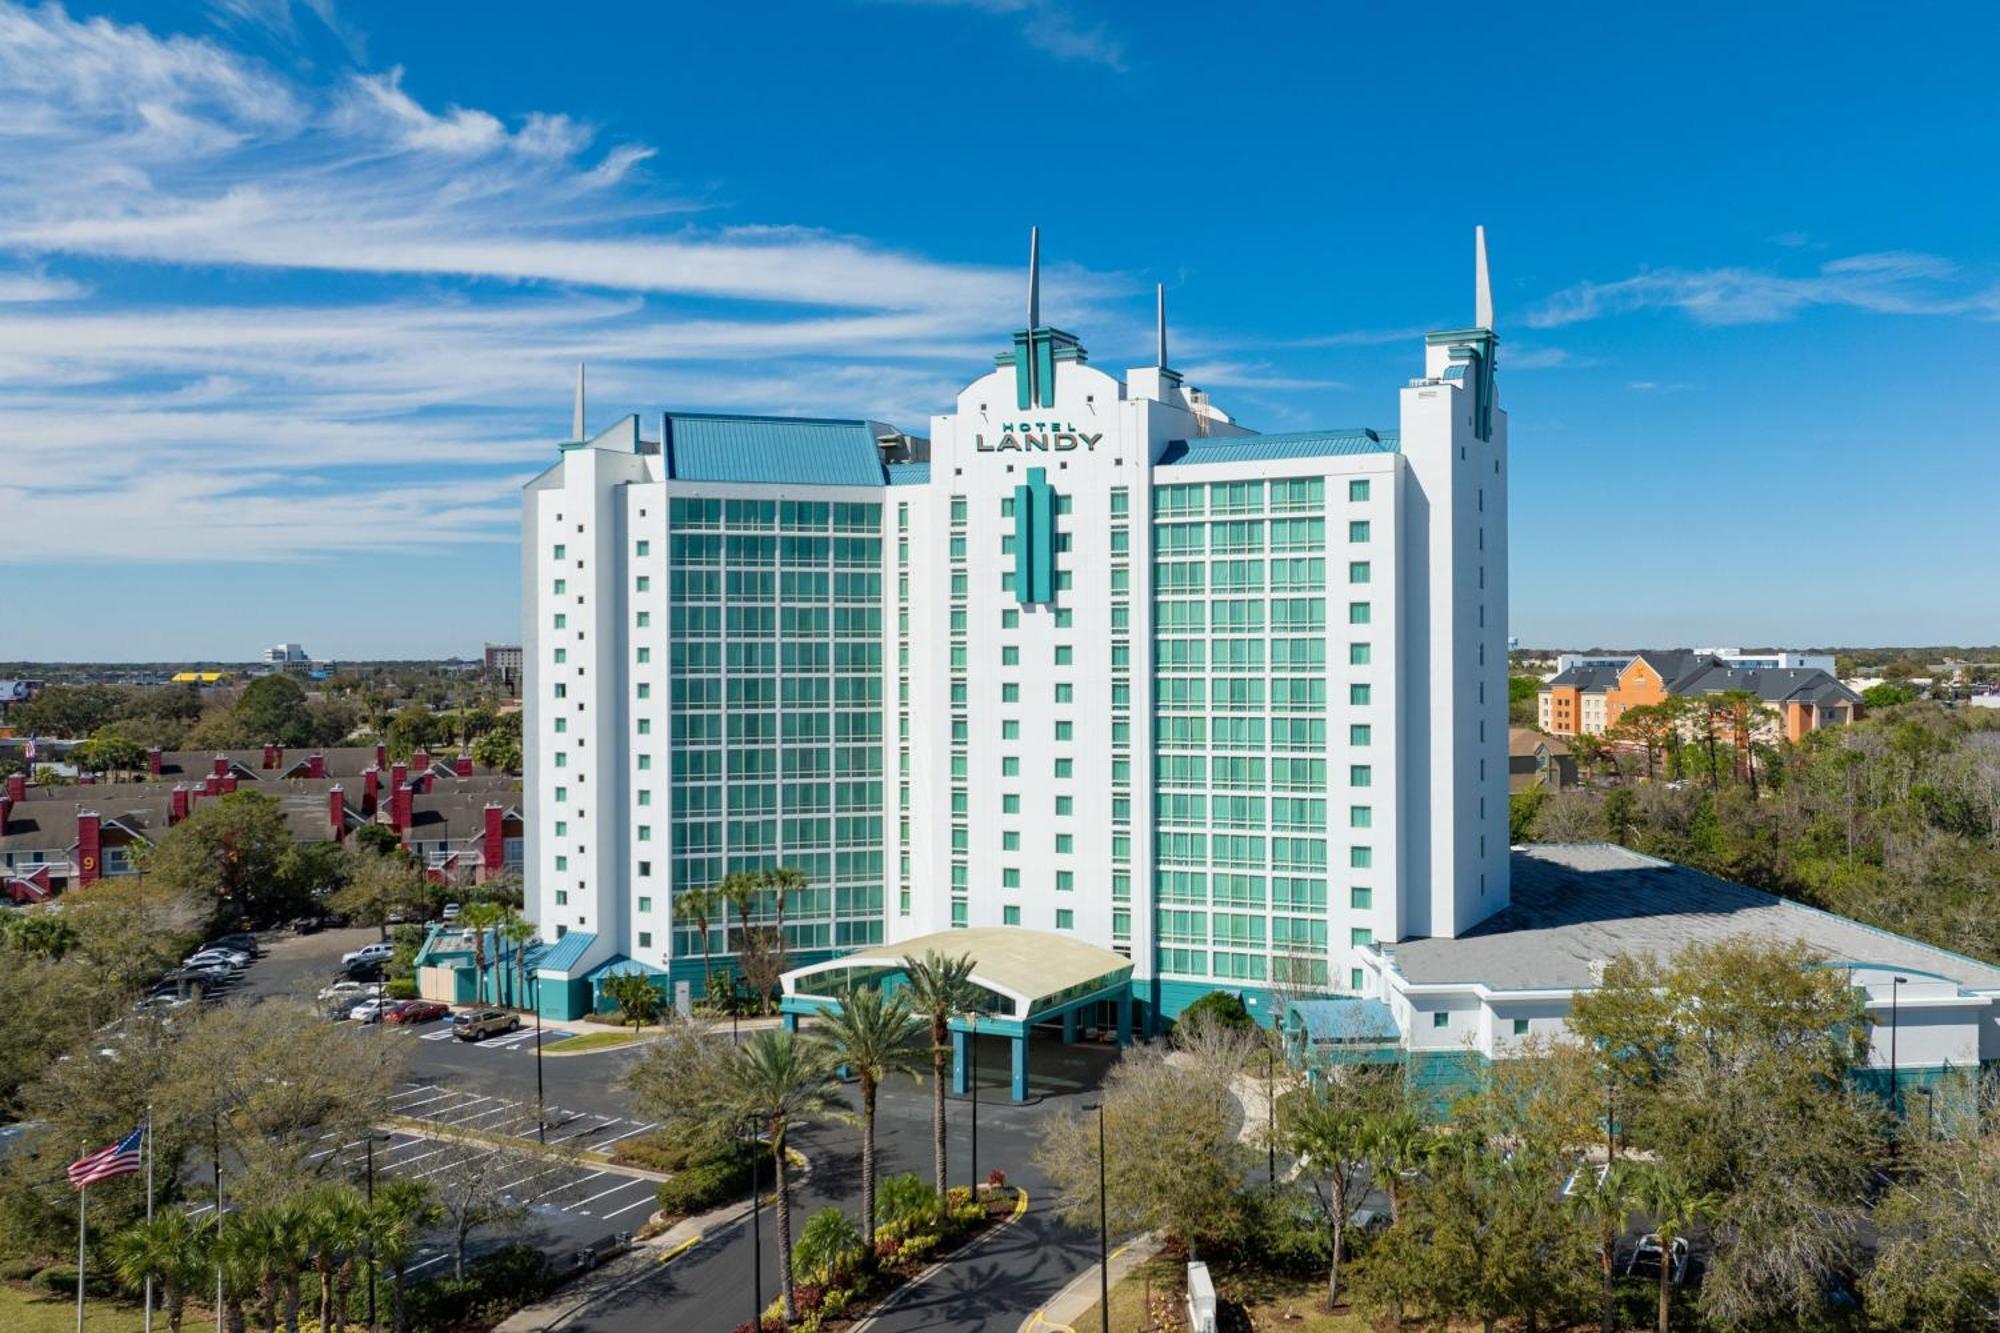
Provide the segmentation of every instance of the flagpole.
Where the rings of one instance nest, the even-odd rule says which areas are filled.
[[[152,1108],[150,1104],[146,1108],[144,1147],[146,1156],[147,1220],[149,1224],[154,1220],[154,1168],[155,1154],[153,1140]],[[152,1333],[153,1297],[153,1277],[149,1271],[145,1280],[144,1305],[144,1333]]]
[[[223,1333],[224,1279],[223,1271],[224,1257],[222,1250],[223,1210],[223,1187],[220,1143],[219,1122],[212,1119],[214,1142],[214,1164],[216,1207],[216,1256],[217,1272],[215,1314],[216,1333]]]
[[[77,1333],[84,1333],[85,1310],[84,1305],[84,1285],[86,1250],[86,1217],[87,1185],[80,1185],[78,1189],[79,1207],[79,1238],[78,1243],[76,1327]],[[80,1158],[90,1155],[87,1142],[79,1154]]]

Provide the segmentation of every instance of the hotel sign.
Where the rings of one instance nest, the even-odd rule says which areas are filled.
[[[1002,424],[1002,433],[997,442],[988,442],[983,434],[975,434],[975,449],[981,452],[1021,451],[1067,452],[1076,450],[1094,451],[1103,433],[1086,433],[1078,431],[1073,424],[1057,422],[1022,421]]]

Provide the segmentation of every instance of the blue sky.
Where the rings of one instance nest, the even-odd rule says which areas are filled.
[[[1167,284],[1176,364],[1254,428],[1395,424],[1395,387],[1420,368],[1420,332],[1470,319],[1470,227],[1489,227],[1514,461],[1512,631],[1532,644],[1992,642],[1999,401],[2000,154],[1987,93],[2000,12],[1981,5],[1917,26],[1886,6],[1481,7],[1108,5],[1012,0],[695,6],[337,5],[337,0],[22,7],[0,4],[0,659],[241,659],[282,638],[329,656],[466,654],[518,635],[517,490],[567,433],[572,364],[591,363],[593,421],[669,408],[882,416],[920,430],[1019,324],[1026,228],[1043,226],[1045,310],[1111,367],[1148,357],[1152,284]]]

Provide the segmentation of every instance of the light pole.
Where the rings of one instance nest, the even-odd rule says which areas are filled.
[[[745,1123],[751,1146],[753,1249],[753,1315],[751,1326],[753,1330],[761,1330],[761,1201],[759,1181],[759,1140],[756,1133],[756,1122],[752,1120]]]
[[[978,1078],[977,1031],[976,1025],[977,1010],[967,1010],[968,1032],[967,1048],[968,1082],[970,1094],[970,1123],[969,1198],[976,1203],[978,1197],[978,1179],[977,1168],[978,1146],[977,1142]]]
[[[539,972],[534,984],[536,1082],[537,1086],[537,1122],[538,1142],[546,1145],[546,1109],[542,1057],[542,1017],[539,1004]]]
[[[1105,1116],[1105,1108],[1102,1102],[1084,1105],[1086,1111],[1096,1110],[1098,1120],[1099,1160],[1100,1307],[1100,1333],[1109,1333],[1108,1228]]]
[[[1908,978],[1900,975],[1893,975],[1891,992],[1892,1008],[1890,1063],[1891,1067],[1891,1095],[1892,1109],[1900,1122],[1901,1114],[1901,1103],[1898,1066],[1899,995],[1901,986],[1908,983]]]
[[[1266,1050],[1267,1076],[1267,1174],[1269,1187],[1275,1191],[1275,1146],[1274,1051],[1268,1044]]]
[[[366,1259],[369,1274],[367,1304],[368,1314],[368,1326],[371,1332],[377,1327],[376,1288],[376,1274],[373,1259],[373,1229],[372,1224],[366,1242]],[[366,1196],[371,1212],[374,1204],[374,1155],[373,1148],[375,1131],[372,1125],[368,1129],[366,1148]]]

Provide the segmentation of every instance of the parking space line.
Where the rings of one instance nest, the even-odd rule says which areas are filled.
[[[393,1108],[399,1113],[407,1113],[413,1111],[416,1107],[425,1106],[438,1101],[442,1101],[465,1095],[456,1091],[441,1091],[430,1097],[417,1101],[407,1103]],[[432,1089],[420,1089],[417,1091],[432,1091]]]
[[[321,1157],[330,1157],[347,1149],[365,1144],[368,1140],[364,1139],[344,1144],[331,1149],[320,1150],[308,1155],[303,1159],[303,1163],[310,1163]]]
[[[565,1181],[521,1202],[530,1203],[566,1189],[578,1187],[607,1173],[601,1170],[572,1181]]]
[[[620,1123],[622,1118],[618,1117],[611,1117],[596,1125],[576,1132],[558,1137],[551,1141],[559,1143],[599,1133],[615,1124]]]
[[[440,1091],[435,1084],[426,1083],[418,1086],[414,1086],[392,1096],[390,1100],[392,1104],[407,1097],[416,1096],[426,1092],[435,1092]]]
[[[638,1201],[614,1212],[605,1214],[605,1220],[609,1220],[633,1209],[658,1202],[656,1194],[649,1194]]]
[[[423,1119],[434,1119],[443,1114],[472,1104],[479,1099],[468,1093],[455,1091],[433,1100],[450,1102],[442,1106],[431,1106],[428,1110],[412,1113]]]
[[[602,1151],[610,1145],[627,1138],[657,1127],[658,1122],[648,1122],[635,1129],[589,1146],[591,1151]]]
[[[567,1212],[583,1210],[585,1205],[592,1203],[598,1200],[620,1192],[635,1183],[650,1183],[648,1182],[637,1182],[625,1177],[618,1185],[565,1207],[560,1211]],[[584,1210],[583,1215],[588,1216],[588,1212]]]
[[[445,1251],[431,1258],[415,1264],[405,1270],[406,1276],[415,1274],[423,1269],[444,1261],[450,1257],[450,1251]]]
[[[502,1101],[492,1107],[451,1123],[461,1126],[496,1115],[517,1115],[520,1102]]]
[[[414,1178],[424,1178],[459,1165],[459,1162],[449,1161],[447,1163],[422,1173],[418,1173]],[[498,1154],[500,1150],[497,1149],[469,1158],[461,1159],[466,1166]]]
[[[503,1185],[499,1188],[502,1193],[517,1186],[566,1168],[563,1163],[552,1167],[547,1167],[542,1170],[534,1172],[529,1175]]]
[[[417,1162],[447,1151],[450,1145],[428,1151],[392,1164],[384,1164],[382,1169],[386,1171],[392,1171],[410,1166]],[[419,1140],[416,1142],[428,1142],[425,1140]]]

